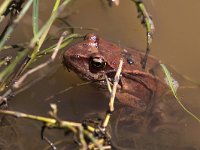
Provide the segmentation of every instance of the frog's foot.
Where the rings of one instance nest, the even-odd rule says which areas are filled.
[[[129,126],[132,131],[134,129],[135,134],[136,133],[138,129],[139,131],[141,127],[142,129],[144,125],[148,124],[148,121],[146,116],[148,116],[147,109],[149,106],[147,107],[147,103],[143,100],[142,100],[131,94],[127,93],[119,92],[121,93],[117,94],[117,97],[121,103],[122,105],[123,103],[123,108],[120,109],[118,113],[118,117],[116,121],[116,126],[120,128],[123,127],[124,129],[127,128],[128,130]]]
[[[141,130],[143,134],[144,130],[145,132],[145,125],[147,124],[145,119],[143,115],[140,113],[136,113],[136,112],[131,109],[133,108],[128,107],[124,107],[114,112],[113,117],[115,118],[114,125],[114,131],[115,135],[120,136],[122,135],[119,133],[130,133],[131,135],[132,136],[137,137],[141,135]]]

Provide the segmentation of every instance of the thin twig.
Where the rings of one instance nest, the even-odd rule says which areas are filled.
[[[84,86],[92,83],[92,81],[87,82],[81,83],[80,83],[70,86],[65,89],[58,92],[57,93],[46,98],[45,101],[47,101],[56,97],[57,96],[62,94],[76,87]]]
[[[107,87],[110,94],[112,91],[111,85],[108,79],[107,75],[105,75],[105,80],[106,78]]]
[[[122,70],[123,61],[121,58],[120,63],[118,69],[115,76],[113,86],[111,95],[110,100],[109,107],[111,112],[114,111],[114,102],[117,89],[117,86],[120,79],[120,75]]]
[[[55,126],[55,124],[57,121],[56,119],[45,117],[38,116],[24,113],[19,112],[15,111],[4,110],[0,110],[0,113],[3,114],[9,115],[19,118],[23,118],[30,119],[38,121],[47,123]],[[78,127],[82,125],[79,123],[66,121],[62,121],[62,124],[61,122],[60,127],[63,127],[64,128],[69,126]]]
[[[109,109],[109,111],[108,111],[104,120],[101,127],[104,131],[107,126],[109,122],[111,115],[111,114],[114,110],[114,102],[117,89],[117,86],[120,79],[120,75],[122,70],[123,61],[121,58],[118,69],[115,75],[114,80],[112,91],[110,94]],[[109,85],[108,87],[110,87]]]

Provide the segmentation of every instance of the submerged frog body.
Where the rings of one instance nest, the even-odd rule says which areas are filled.
[[[166,91],[167,87],[165,83],[154,74],[154,68],[159,67],[159,61],[154,58],[155,57],[149,56],[148,59],[146,69],[142,69],[141,62],[144,56],[144,53],[137,50],[126,48],[122,48],[115,44],[107,41],[99,37],[95,34],[87,34],[82,42],[76,44],[68,48],[64,54],[64,63],[67,68],[72,70],[78,74],[81,77],[87,80],[94,81],[99,81],[98,83],[103,86],[106,86],[105,82],[101,82],[105,80],[105,73],[112,81],[113,79],[119,64],[119,60],[123,59],[122,75],[119,84],[119,89],[116,95],[117,99],[123,104],[131,107],[138,111],[145,111],[150,103],[152,99],[159,97]]]

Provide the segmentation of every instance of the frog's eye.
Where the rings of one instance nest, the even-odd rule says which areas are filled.
[[[103,69],[106,65],[106,63],[102,57],[94,57],[90,59],[90,64],[93,69]]]

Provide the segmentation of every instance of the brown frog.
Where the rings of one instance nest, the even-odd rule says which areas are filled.
[[[113,79],[119,64],[119,61],[122,57],[124,64],[123,62],[122,75],[119,84],[119,90],[116,95],[117,99],[123,104],[131,107],[140,112],[146,110],[152,99],[159,97],[165,92],[167,87],[165,83],[155,75],[154,70],[159,64],[158,60],[151,56],[148,57],[147,65],[145,70],[142,69],[141,61],[144,57],[144,53],[137,50],[126,48],[122,48],[115,44],[107,41],[99,37],[95,34],[87,34],[82,42],[78,43],[73,46],[69,47],[64,54],[64,63],[67,68],[72,70],[84,79],[92,81],[99,81],[98,83],[103,86],[106,86],[105,82],[103,82],[105,78],[105,73],[111,80]]]

